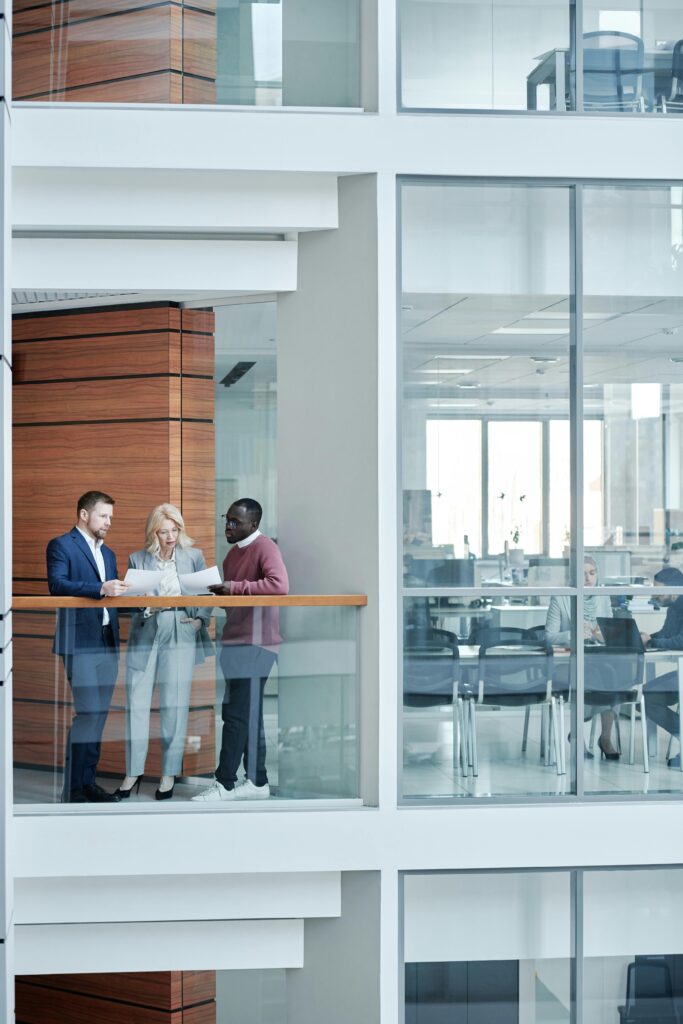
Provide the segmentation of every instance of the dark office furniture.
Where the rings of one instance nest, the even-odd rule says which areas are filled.
[[[677,41],[672,52],[672,78],[670,95],[667,97],[661,95],[661,107],[664,112],[670,111],[683,112],[683,39]]]
[[[477,688],[467,683],[461,689],[466,710],[464,718],[467,723],[466,735],[469,758],[474,776],[478,775],[478,763],[476,721],[476,706],[485,704],[500,706],[525,707],[541,705],[543,710],[542,731],[545,762],[549,766],[551,745],[554,751],[557,775],[564,774],[564,694],[553,691],[553,649],[545,640],[520,628],[502,627],[481,630],[477,637],[479,645]]]
[[[618,1008],[621,1024],[679,1024],[679,1018],[675,1008],[670,967],[661,957],[639,957],[637,961],[629,964],[627,971],[626,1003]]]
[[[475,961],[471,962],[409,963],[405,964],[405,1024],[519,1024],[519,961]]]
[[[649,773],[649,763],[645,706],[642,688],[644,680],[644,652],[628,647],[586,646],[584,652],[584,703],[587,708],[618,708],[624,705],[630,705],[629,763],[633,764],[635,759],[635,742],[636,710],[640,709],[643,750],[643,771]]]
[[[644,111],[646,106],[644,91],[644,48],[642,39],[629,33],[614,31],[596,31],[583,34],[583,56],[584,70],[583,81],[585,110],[617,111]],[[648,92],[653,90],[653,76],[648,72]]]
[[[453,713],[453,764],[456,768],[461,762],[461,738],[463,726],[461,701],[458,694],[460,671],[458,640],[456,635],[447,631],[434,628],[417,626],[404,628],[403,673],[403,707],[419,708],[452,705]]]
[[[472,559],[449,559],[436,566],[429,571],[427,581],[429,587],[474,587],[475,583],[474,567],[476,560]]]

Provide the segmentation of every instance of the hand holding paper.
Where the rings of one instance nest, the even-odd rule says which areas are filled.
[[[184,594],[195,595],[206,594],[209,587],[220,584],[221,580],[220,572],[216,566],[188,574],[179,574],[179,580]]]
[[[128,568],[124,581],[130,587],[126,592],[126,596],[144,596],[154,593],[158,590],[162,575],[162,571],[144,570]]]

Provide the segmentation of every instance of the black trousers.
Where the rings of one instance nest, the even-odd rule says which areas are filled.
[[[277,661],[277,654],[259,646],[247,645],[226,645],[221,648],[220,661],[226,683],[222,709],[223,722],[221,748],[215,777],[228,791],[234,788],[240,763],[244,763],[245,774],[256,786],[264,786],[268,781],[266,767],[266,745],[263,718],[263,694],[266,683],[273,666]]]
[[[71,689],[75,714],[66,741],[63,796],[67,800],[71,792],[95,783],[103,733],[118,672],[118,652],[115,646],[111,629],[108,625],[102,631],[103,641],[101,647],[76,651],[73,655],[64,656],[65,670]]]
[[[671,671],[648,682],[644,688],[646,716],[672,735],[678,737],[680,730],[680,719],[678,714],[671,710],[671,706],[678,703],[679,698],[678,687],[678,671]]]

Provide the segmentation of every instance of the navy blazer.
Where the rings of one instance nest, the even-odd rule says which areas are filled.
[[[70,532],[49,541],[46,554],[49,591],[51,595],[100,599],[102,582],[90,548],[78,529],[74,527]],[[65,609],[59,611],[53,650],[56,654],[71,655],[77,652],[97,652],[104,647],[102,635],[103,609]],[[118,579],[115,553],[103,544],[101,550],[104,560],[106,580]],[[118,649],[119,643],[118,616],[116,609],[108,609],[115,645]]]

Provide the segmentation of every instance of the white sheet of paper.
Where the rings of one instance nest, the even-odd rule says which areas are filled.
[[[209,586],[217,585],[222,582],[219,570],[216,566],[215,566],[189,574],[179,574],[179,580],[184,593],[193,595],[206,594]]]
[[[125,592],[125,596],[142,596],[150,594],[155,594],[158,590],[162,575],[162,571],[144,570],[129,568],[123,581],[129,585],[129,589]]]

